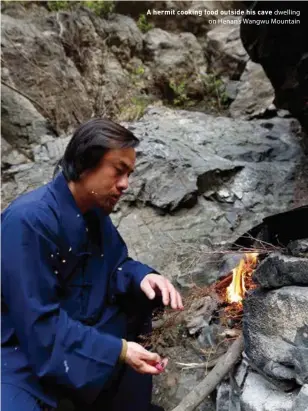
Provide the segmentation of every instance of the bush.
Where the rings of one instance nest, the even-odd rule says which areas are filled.
[[[138,19],[137,24],[138,27],[141,32],[145,33],[152,29],[154,27],[153,24],[149,23],[145,14],[140,14]]]
[[[51,11],[56,11],[72,9],[75,7],[83,6],[88,8],[94,12],[97,16],[103,17],[107,15],[113,11],[115,6],[113,1],[97,0],[99,1],[48,1],[48,9]]]

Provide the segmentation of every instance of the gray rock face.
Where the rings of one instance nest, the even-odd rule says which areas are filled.
[[[145,60],[151,69],[154,83],[157,87],[161,89],[163,93],[170,88],[170,84],[174,83],[174,87],[181,87],[181,84],[185,89],[185,93],[191,97],[202,94],[202,87],[201,76],[206,73],[206,64],[202,48],[195,36],[191,33],[186,33],[174,34],[157,28],[149,31],[144,38],[144,49],[143,51]]]
[[[308,383],[301,388],[301,389],[295,401],[294,406],[292,411],[307,411],[308,409]]]
[[[263,115],[266,110],[269,109],[274,100],[275,95],[274,90],[261,65],[248,61],[244,71],[241,77],[235,101],[230,105],[230,113],[233,118],[249,119],[255,117]]]
[[[308,259],[304,258],[292,257],[279,254],[272,254],[259,264],[253,275],[253,279],[264,288],[276,288],[289,285],[304,285],[308,286]]]
[[[137,156],[137,168],[131,180],[131,185],[114,219],[135,256],[156,265],[160,270],[175,271],[178,262],[176,256],[185,254],[189,243],[192,247],[189,252],[192,256],[196,251],[195,268],[203,252],[198,247],[236,239],[236,233],[242,233],[260,222],[265,215],[274,214],[291,206],[293,201],[293,177],[296,166],[302,155],[299,147],[292,135],[287,132],[291,124],[289,119],[259,120],[247,122],[220,117],[216,118],[200,113],[169,110],[165,108],[152,108],[140,121],[130,124],[130,128],[141,140]]]
[[[41,143],[41,138],[47,135],[55,136],[51,130],[46,119],[40,114],[29,100],[10,88],[2,84],[1,89],[1,113],[2,117],[1,122],[1,127],[2,137],[4,137],[8,144],[25,150],[29,148],[29,144],[37,143]]]
[[[234,79],[238,79],[242,73],[249,58],[247,53],[242,44],[240,37],[240,30],[238,24],[223,24],[215,26],[215,27],[207,33],[207,52],[210,56],[211,67],[216,74],[231,77]],[[227,18],[232,21],[232,16]]]
[[[304,335],[308,336],[303,327],[308,323],[308,287],[291,286],[287,286],[276,290],[269,291],[259,290],[254,292],[244,300],[244,311],[243,328],[245,343],[245,351],[249,359],[259,368],[268,375],[279,380],[295,380],[302,384],[306,382],[307,375],[307,343]],[[306,363],[299,359],[306,356]],[[296,349],[298,353],[295,355]]]
[[[61,22],[46,16],[40,16],[36,18],[16,18],[3,14],[1,28],[2,33],[1,42],[4,65],[7,70],[14,86],[22,92],[29,96],[41,106],[45,108],[44,116],[54,119],[56,124],[63,126],[75,122],[74,115],[82,119],[91,115],[87,102],[87,96],[81,75],[71,59],[67,57],[61,42]]]
[[[249,372],[243,385],[240,403],[241,406],[240,411],[295,411],[294,404],[298,396],[298,390],[294,392],[288,393],[275,389],[271,384],[258,374],[253,372]]]
[[[292,255],[296,257],[303,257],[308,258],[308,239],[300,239],[302,240],[297,240],[293,241],[288,244],[288,248]]]

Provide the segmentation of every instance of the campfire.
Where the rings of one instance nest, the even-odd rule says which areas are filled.
[[[258,260],[258,253],[246,253],[244,258],[240,262],[238,266],[232,270],[232,280],[231,284],[227,287],[226,292],[226,300],[230,303],[241,303],[247,291],[256,287],[252,281],[251,277],[253,272],[256,267]]]
[[[248,252],[244,254],[239,263],[227,276],[215,283],[212,287],[219,300],[219,305],[221,309],[219,311],[219,321],[224,324],[225,324],[231,321],[235,324],[231,325],[241,329],[241,320],[243,312],[243,300],[247,292],[256,288],[256,284],[252,281],[252,275],[258,263],[258,258],[259,254],[255,252]]]

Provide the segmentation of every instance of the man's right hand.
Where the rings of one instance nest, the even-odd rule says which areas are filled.
[[[163,372],[155,367],[156,364],[163,363],[163,369],[167,364],[167,360],[162,360],[160,356],[156,353],[152,353],[148,351],[139,344],[134,342],[127,342],[127,351],[125,359],[125,363],[132,367],[136,372],[143,374],[149,374],[156,375]]]

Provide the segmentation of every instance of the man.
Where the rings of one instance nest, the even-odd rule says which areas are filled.
[[[61,161],[61,170],[50,183],[18,198],[3,212],[2,219],[2,409],[6,411],[34,411],[55,409],[62,398],[70,398],[77,410],[140,411],[152,411],[151,398],[151,376],[159,374],[166,363],[158,354],[150,352],[136,342],[139,334],[150,329],[151,312],[157,301],[176,309],[183,309],[181,297],[169,281],[151,268],[128,257],[126,245],[108,216],[128,186],[129,174],[133,172],[136,158],[135,148],[139,141],[130,131],[106,119],[93,119],[78,128],[69,143]]]

